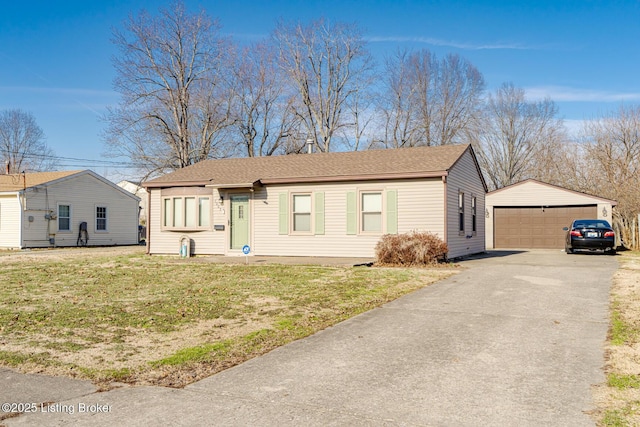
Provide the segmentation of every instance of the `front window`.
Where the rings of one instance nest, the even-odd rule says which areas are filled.
[[[58,205],[58,231],[71,231],[71,210],[70,205]]]
[[[197,219],[196,208],[196,197],[186,197],[184,207],[184,223],[185,227],[190,228],[195,228]]]
[[[375,193],[361,193],[361,230],[364,232],[382,232],[382,195],[379,191]]]
[[[293,232],[311,232],[311,212],[312,206],[310,194],[294,194],[292,206],[293,208]]]
[[[185,197],[171,197],[163,198],[162,208],[163,206],[162,221],[163,227],[169,229],[209,229],[211,222],[211,208],[210,197],[187,196]]]
[[[96,207],[96,231],[107,231],[107,207],[103,207],[100,206]]]
[[[210,214],[211,210],[210,199],[209,197],[200,197],[198,200],[199,205],[198,208],[198,227],[210,227]]]

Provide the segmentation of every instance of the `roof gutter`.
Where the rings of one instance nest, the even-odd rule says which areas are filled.
[[[155,181],[145,182],[141,183],[141,186],[145,188],[160,188],[164,187],[187,186],[204,186],[210,184],[210,180],[206,181],[171,181],[153,182]]]
[[[438,178],[448,176],[448,171],[434,171],[430,172],[393,173],[383,174],[352,175],[334,176],[304,177],[271,178],[259,180],[263,185],[274,184],[303,183],[328,182],[353,181],[391,180],[404,179],[431,178]]]
[[[257,181],[245,183],[227,184],[208,184],[204,185],[208,188],[221,189],[227,189],[248,188],[252,188],[262,186],[262,181],[258,180]]]
[[[363,181],[386,180],[412,179],[427,178],[439,178],[448,176],[448,171],[444,170],[442,171],[396,173],[330,176],[302,177],[267,178],[249,182],[220,184],[212,183],[212,180],[206,181],[181,181],[145,182],[140,185],[146,188],[157,188],[185,186],[204,186],[208,188],[224,189],[251,188],[272,184],[311,183],[339,182],[346,181]]]

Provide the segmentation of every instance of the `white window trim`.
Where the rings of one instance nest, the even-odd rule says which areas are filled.
[[[212,229],[213,219],[213,196],[208,194],[207,195],[187,194],[186,195],[166,196],[161,196],[161,230],[165,230],[170,231],[174,230],[181,231],[206,231]],[[209,210],[208,208],[209,225],[205,226],[199,226],[199,219],[200,199],[209,199]],[[195,198],[194,220],[194,226],[186,226],[186,204],[184,200],[188,198]],[[173,226],[174,212],[174,199],[182,199],[182,208],[183,212],[182,216],[183,224],[180,226]],[[171,210],[167,214],[165,207],[165,200],[170,200],[169,205]],[[167,223],[169,225],[165,225],[165,218]]]
[[[107,205],[101,204],[103,205],[95,205],[94,208],[95,221],[94,222],[94,231],[97,233],[109,233],[109,209]],[[104,208],[105,210],[105,229],[103,230],[98,229],[98,209],[100,208]]]
[[[56,206],[56,214],[57,232],[60,233],[72,233],[73,229],[73,225],[72,221],[73,215],[73,207],[71,203],[67,202],[59,202]],[[60,210],[60,206],[69,206],[69,229],[67,230],[60,229],[60,215],[59,217]]]
[[[315,228],[315,209],[314,192],[291,192],[289,195],[289,216],[290,220],[289,227],[289,234],[294,235],[313,235]],[[310,210],[309,214],[310,218],[309,222],[310,226],[308,231],[298,231],[294,230],[295,219],[294,202],[294,196],[300,196],[302,195],[310,197]]]
[[[386,230],[386,212],[385,205],[386,201],[385,196],[385,191],[382,189],[361,189],[357,192],[358,198],[357,202],[358,226],[358,234],[363,235],[383,235]],[[381,197],[381,203],[380,220],[381,222],[380,231],[366,231],[363,229],[364,225],[363,216],[363,211],[362,200],[363,194],[377,194],[379,193]]]

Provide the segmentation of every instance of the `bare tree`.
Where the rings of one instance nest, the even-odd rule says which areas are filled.
[[[480,72],[468,61],[456,54],[448,54],[438,64],[435,84],[436,88],[436,99],[439,106],[433,121],[433,131],[429,133],[430,137],[426,141],[427,145],[442,145],[460,142],[461,134],[477,120],[481,104],[481,99],[485,86],[484,78]]]
[[[382,111],[384,116],[386,145],[393,147],[424,145],[443,145],[461,142],[478,117],[485,84],[481,73],[469,62],[457,55],[449,54],[441,60],[427,49],[411,53],[402,50],[386,61],[385,95],[383,99]]]
[[[398,51],[395,56],[386,58],[383,83],[384,90],[379,99],[378,106],[381,115],[384,128],[383,133],[383,142],[386,147],[395,148],[419,145],[420,141],[418,129],[415,123],[415,119],[417,107],[414,102],[417,86],[414,81],[415,74],[409,71],[410,66],[407,51]]]
[[[150,174],[181,168],[211,157],[220,157],[227,154],[221,144],[221,133],[230,123],[229,91],[227,86],[228,72],[225,67],[231,44],[219,35],[219,26],[203,12],[189,15],[182,3],[176,3],[169,9],[161,9],[158,16],[152,16],[143,11],[137,17],[130,17],[124,26],[125,32],[114,31],[114,43],[119,50],[119,55],[113,59],[117,75],[113,84],[122,97],[119,107],[111,109],[107,117],[110,125],[106,135],[108,144],[120,155],[128,155]]]
[[[272,45],[263,42],[252,45],[242,50],[234,69],[234,125],[243,143],[244,151],[248,157],[265,156],[287,152],[292,149],[290,145],[294,140],[300,147],[305,142],[299,138],[292,138],[297,132],[298,119],[294,113],[293,104],[294,97],[286,82],[286,77],[277,62],[277,56]]]
[[[31,113],[16,109],[0,111],[0,155],[2,171],[11,174],[25,172],[37,172],[53,170],[58,164],[53,150],[46,145],[44,133]]]
[[[618,204],[614,212],[614,222],[620,232],[625,245],[633,249],[640,249],[640,239],[638,227],[638,216],[640,212],[640,106],[630,107],[621,106],[617,112],[586,122],[583,131],[583,142],[586,146],[585,167],[589,174],[588,181],[592,189],[593,193],[616,200]]]
[[[357,89],[357,83],[371,68],[371,58],[359,29],[354,25],[335,23],[320,19],[306,26],[298,23],[291,25],[280,22],[272,35],[279,48],[279,62],[295,86],[298,94],[294,110],[302,122],[302,131],[312,138],[318,151],[331,151],[331,143],[338,130],[348,124],[345,120],[344,111]]]
[[[524,90],[506,82],[493,95],[489,95],[484,116],[475,133],[479,160],[489,184],[494,190],[535,176],[539,167],[548,167],[538,162],[544,158],[544,149],[565,140],[565,132],[562,120],[556,118],[558,107],[549,99],[538,102],[526,101]]]

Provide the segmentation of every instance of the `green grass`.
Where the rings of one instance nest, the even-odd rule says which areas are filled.
[[[616,388],[620,390],[627,389],[631,388],[636,389],[640,388],[640,376],[636,375],[625,375],[612,373],[608,375],[608,380],[607,382],[610,387]]]
[[[205,362],[210,361],[217,357],[224,357],[230,350],[232,346],[232,341],[228,340],[223,341],[210,344],[205,344],[193,347],[185,348],[166,358],[156,361],[150,362],[151,366],[170,365],[181,365],[196,362]]]
[[[640,401],[630,401],[623,408],[615,409],[607,409],[598,425],[600,426],[613,427],[629,427],[637,424],[630,422],[629,418],[637,414],[640,408]]]
[[[627,322],[625,322],[621,315],[618,302],[614,302],[611,315],[611,344],[619,346],[621,345],[630,344],[637,342],[640,336],[640,332],[634,326]]]
[[[151,257],[141,254],[125,256],[107,257],[79,255],[65,262],[37,259],[22,262],[9,256],[2,257],[0,267],[0,335],[15,348],[22,347],[22,351],[0,352],[0,364],[15,366],[27,363],[45,368],[49,366],[73,366],[73,372],[88,378],[135,381],[147,371],[155,369],[187,369],[210,361],[226,367],[313,333],[350,317],[379,306],[455,272],[450,269],[384,269],[361,267],[354,268],[292,265],[237,265],[208,263],[198,259],[183,260],[169,257]],[[204,335],[197,345],[186,345],[159,359],[150,357],[141,364],[122,367],[129,355],[139,355],[145,351],[136,347],[137,338],[155,339],[195,328],[202,321],[221,322],[229,336],[221,340],[212,340]],[[95,358],[102,366],[86,365],[72,355],[96,348]],[[233,329],[255,324],[257,329],[234,333]]]
[[[614,427],[626,427],[630,425],[626,418],[628,414],[624,414],[624,412],[620,410],[606,410],[600,424],[601,426]]]

